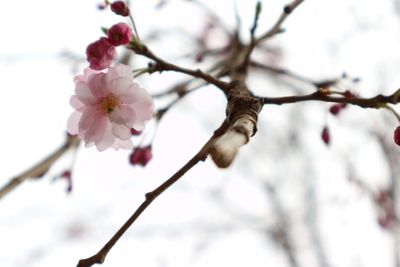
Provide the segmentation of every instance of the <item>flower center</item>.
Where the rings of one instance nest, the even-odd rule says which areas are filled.
[[[103,112],[106,115],[112,112],[114,109],[118,104],[118,98],[113,95],[114,94],[109,94],[109,95],[105,97],[100,101],[100,105],[99,106],[100,108]]]

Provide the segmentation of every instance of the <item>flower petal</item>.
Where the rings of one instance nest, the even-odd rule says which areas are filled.
[[[115,122],[115,123],[128,126],[132,126],[133,122],[135,121],[136,117],[134,110],[131,107],[122,105],[118,107],[117,107],[109,114],[109,118],[111,122]]]
[[[67,130],[69,134],[73,135],[77,135],[79,132],[78,126],[82,113],[77,111],[74,111],[70,116],[67,123]]]
[[[133,143],[131,139],[125,140],[115,139],[114,144],[113,142],[112,148],[113,148],[117,150],[121,148],[121,149],[132,150],[134,148]]]
[[[88,84],[92,94],[96,97],[96,99],[103,97],[104,97],[110,93],[110,91],[105,84],[105,74],[102,72],[92,76],[88,81]]]
[[[70,101],[70,105],[75,109],[79,111],[83,111],[84,107],[85,109],[85,104],[81,102],[77,96],[73,95],[72,97],[71,95]]]
[[[85,82],[78,82],[76,85],[75,89],[75,93],[78,99],[85,104],[93,104],[96,100],[95,96],[92,93],[87,83]]]
[[[95,108],[88,108],[83,112],[78,125],[79,130],[80,134],[89,129],[95,121],[94,119],[97,112],[99,111]]]
[[[93,123],[92,124],[89,129],[85,132],[84,137],[85,142],[89,143],[94,142],[99,142],[104,136],[106,132],[109,122],[107,118],[100,112],[97,112],[94,117]]]
[[[130,128],[129,128],[126,126],[114,123],[112,125],[112,133],[118,138],[122,140],[126,140],[130,138],[131,136]]]
[[[115,66],[109,69],[107,77],[107,80],[110,81],[116,78],[126,77],[132,79],[133,79],[133,73],[131,67],[128,66],[123,64],[116,64]]]
[[[98,150],[99,151],[103,151],[108,148],[112,146],[116,139],[114,135],[112,134],[111,129],[112,125],[113,124],[109,123],[107,124],[107,128],[104,135],[102,139],[95,143]]]
[[[131,81],[130,85],[127,89],[123,90],[119,90],[115,93],[118,97],[122,103],[129,104],[135,103],[135,102],[139,101],[144,98],[150,98],[150,95],[142,88],[136,83]]]

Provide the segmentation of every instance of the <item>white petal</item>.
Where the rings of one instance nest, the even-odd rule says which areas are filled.
[[[133,83],[132,79],[125,77],[119,77],[108,82],[107,85],[110,90],[117,96],[126,92],[132,84]]]
[[[128,150],[132,150],[134,148],[132,140],[130,139],[126,140],[116,139],[115,140],[112,146],[114,149],[118,150],[119,148]]]
[[[75,89],[75,93],[78,99],[82,102],[86,104],[93,104],[96,100],[95,96],[92,93],[87,83],[83,82],[79,82],[78,84],[77,82]]]
[[[71,95],[70,101],[70,105],[75,109],[81,111],[85,108],[85,104],[80,101],[77,96],[73,95],[72,97]]]
[[[83,112],[78,125],[79,131],[81,133],[89,129],[93,123],[94,121],[95,114],[98,112],[96,108],[87,108],[89,109],[85,109],[84,112]]]
[[[104,135],[102,139],[95,143],[98,150],[99,151],[103,151],[108,148],[112,146],[115,141],[116,137],[112,134],[111,130],[112,124],[110,123],[108,123],[108,125]]]
[[[132,79],[133,79],[133,73],[131,67],[128,66],[123,64],[116,64],[115,66],[110,68],[107,74],[107,80],[110,81],[116,78],[125,77]]]
[[[131,133],[129,128],[123,125],[118,124],[114,123],[113,122],[112,128],[112,132],[114,135],[115,136],[120,139],[125,140],[129,139],[131,137]]]
[[[68,133],[72,135],[76,135],[79,133],[78,126],[82,113],[77,111],[74,111],[70,116],[67,123],[67,129]]]
[[[99,112],[94,116],[94,120],[92,124],[89,129],[85,132],[84,138],[85,142],[89,143],[94,142],[96,143],[100,141],[104,136],[108,126],[108,120],[104,115]]]
[[[136,118],[135,112],[134,111],[131,107],[121,105],[123,106],[116,107],[109,115],[110,121],[118,124],[130,126],[132,125]]]
[[[105,78],[105,74],[103,73],[99,73],[94,75],[93,75],[88,82],[91,92],[95,97],[96,99],[107,96],[110,92],[105,83],[106,79]]]

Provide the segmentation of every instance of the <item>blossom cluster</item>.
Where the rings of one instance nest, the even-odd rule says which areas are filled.
[[[117,149],[121,148],[133,150],[133,145],[131,138],[133,133],[144,130],[145,122],[152,118],[154,111],[154,104],[150,95],[133,80],[133,73],[130,67],[122,64],[111,65],[116,57],[116,47],[127,44],[132,41],[133,37],[132,29],[126,23],[117,23],[107,30],[107,37],[103,37],[87,46],[86,53],[89,67],[85,69],[83,75],[79,75],[74,78],[75,86],[75,93],[70,100],[71,106],[75,109],[68,121],[68,132],[81,138],[87,146],[96,146],[100,152],[108,148]],[[123,1],[116,1],[110,6],[116,14],[129,14],[129,10]],[[151,154],[138,157],[135,161],[145,162],[151,158]]]
[[[128,149],[132,149],[133,145],[131,139],[131,128],[138,130],[143,130],[146,121],[151,119],[154,111],[154,106],[153,101],[149,94],[133,80],[132,70],[127,66],[122,64],[118,64],[103,72],[97,71],[90,68],[86,68],[83,75],[79,75],[75,77],[75,93],[70,100],[70,104],[75,110],[70,117],[68,123],[68,132],[73,135],[77,135],[84,140],[87,146],[95,145],[100,152],[110,147],[116,149],[121,148]]]
[[[127,44],[132,41],[133,37],[132,29],[128,25],[124,23],[119,23],[112,26],[107,32],[107,37],[102,37],[98,40],[88,45],[86,52],[87,59],[90,65],[90,68],[96,70],[102,70],[110,67],[113,61],[117,57],[116,47],[118,46]]]

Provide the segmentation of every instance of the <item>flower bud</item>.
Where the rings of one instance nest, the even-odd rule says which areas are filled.
[[[124,1],[116,1],[111,4],[111,9],[115,14],[120,15],[126,17],[130,15],[130,11],[129,8]]]
[[[337,103],[339,104],[335,104],[330,107],[329,112],[333,115],[338,115],[340,111],[346,107],[348,105],[345,103]]]
[[[90,64],[90,68],[96,70],[102,70],[108,68],[117,55],[115,47],[113,46],[107,38],[103,37],[98,40],[88,45],[88,46],[86,50],[87,59]]]
[[[127,44],[131,41],[133,37],[132,30],[126,23],[119,23],[114,25],[107,31],[108,38],[111,44],[115,46],[123,45]]]
[[[328,145],[330,144],[330,138],[331,140],[329,130],[330,129],[326,126],[325,126],[322,131],[321,136],[322,139],[325,144]]]
[[[394,134],[394,142],[398,145],[400,146],[400,126],[399,126],[395,129]]]
[[[149,146],[143,147],[141,148],[139,147],[134,150],[130,156],[129,160],[132,165],[137,165],[146,166],[148,163],[152,158],[152,148],[149,144]]]
[[[141,134],[143,132],[138,130],[137,130],[133,128],[131,128],[130,131],[132,136],[137,136]]]

